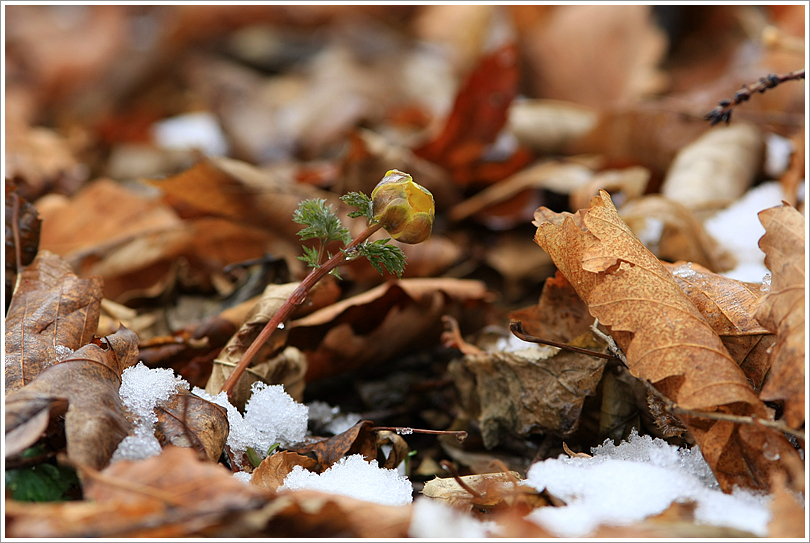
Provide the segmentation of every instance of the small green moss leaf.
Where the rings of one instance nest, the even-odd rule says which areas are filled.
[[[65,493],[73,487],[79,486],[78,477],[73,469],[63,466],[59,466],[48,463],[44,463],[29,467],[5,471],[5,483],[7,491],[11,491],[13,499],[20,501],[35,501],[39,502],[56,501],[62,501],[66,499]]]

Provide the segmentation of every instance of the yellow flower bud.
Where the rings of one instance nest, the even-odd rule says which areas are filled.
[[[430,236],[435,213],[434,199],[429,190],[414,182],[409,174],[396,170],[389,170],[373,190],[371,194],[374,220],[382,224],[383,228],[396,240],[403,243],[414,244],[423,242]]]

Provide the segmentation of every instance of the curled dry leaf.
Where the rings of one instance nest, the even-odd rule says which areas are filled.
[[[601,378],[605,359],[564,351],[555,353],[556,348],[541,346],[534,356],[505,352],[485,353],[474,355],[465,355],[463,359],[451,362],[448,370],[456,382],[462,407],[469,415],[478,419],[484,445],[488,449],[495,447],[506,434],[522,436],[547,431],[570,433],[577,428],[582,407],[586,396],[593,394]],[[571,342],[576,346],[597,350],[601,348],[588,333]]]
[[[631,373],[652,383],[665,395],[683,408],[767,417],[767,411],[748,383],[745,375],[730,356],[718,336],[681,290],[668,270],[644,247],[620,218],[608,194],[602,190],[587,209],[574,214],[553,212],[541,207],[536,214],[537,233],[534,239],[551,257],[589,307],[589,312],[601,321],[625,353]],[[770,473],[784,469],[797,458],[796,451],[779,432],[756,425],[745,425],[685,415],[681,418],[701,448],[701,452],[725,491],[730,491],[734,485],[763,489],[769,488]]]
[[[729,126],[715,127],[681,150],[673,162],[661,187],[662,194],[668,198],[680,203],[691,209],[710,209],[722,207],[741,197],[751,185],[759,169],[764,147],[761,132],[757,127],[740,123],[735,123]]]
[[[107,465],[119,443],[127,435],[130,425],[126,418],[123,405],[118,394],[123,370],[137,362],[137,335],[122,327],[115,334],[84,346],[65,359],[47,368],[30,384],[6,396],[6,455],[15,454],[34,444],[39,437],[37,433],[23,428],[28,425],[42,427],[43,416],[39,413],[48,409],[53,415],[59,412],[53,405],[67,400],[68,406],[65,416],[65,427],[68,459],[98,470]],[[36,406],[38,413],[31,406]]]
[[[282,486],[287,475],[293,470],[294,466],[299,465],[306,469],[311,470],[317,466],[318,462],[313,458],[289,451],[279,451],[264,458],[261,463],[252,473],[250,484],[266,490],[275,491]]]
[[[512,505],[517,495],[522,494],[529,495],[529,491],[536,495],[536,491],[528,487],[518,486],[522,479],[516,471],[496,473],[488,473],[464,476],[460,477],[461,481],[478,495],[472,494],[461,486],[455,478],[435,478],[425,483],[422,494],[445,505],[466,511],[476,509],[488,511],[493,508],[506,503]]]
[[[196,451],[201,459],[206,459],[211,462],[217,462],[222,454],[229,432],[229,425],[225,408],[196,396],[183,389],[179,389],[168,401],[157,406],[155,410],[158,419],[154,431],[156,437],[164,448],[169,444],[180,447],[189,447]]]
[[[100,277],[78,278],[67,263],[58,256],[42,250],[30,266],[22,272],[19,285],[11,301],[5,324],[5,394],[28,385],[43,371],[90,341],[98,326],[103,281]]]
[[[760,240],[759,245],[766,255],[765,263],[772,273],[770,290],[761,300],[756,310],[756,318],[763,326],[776,333],[777,339],[771,357],[771,371],[761,393],[761,398],[765,400],[783,400],[785,404],[785,420],[792,428],[799,428],[805,421],[805,315],[806,283],[804,254],[805,248],[805,217],[789,205],[762,210],[758,216],[767,232]]]
[[[409,348],[418,340],[423,348],[431,341],[438,343],[442,328],[441,315],[456,314],[463,308],[469,311],[488,302],[488,292],[482,282],[469,280],[420,278],[390,282],[322,309],[292,323],[287,344],[300,348],[306,354],[308,362],[307,382],[347,372],[369,363],[382,363]]]
[[[734,268],[734,257],[723,250],[721,246],[708,234],[689,208],[680,203],[660,195],[648,195],[631,201],[620,207],[620,216],[651,252],[660,259],[670,262],[680,261],[693,262],[716,272]]]
[[[330,467],[341,458],[355,454],[361,454],[369,462],[377,458],[377,439],[375,434],[372,430],[374,424],[370,421],[362,420],[347,430],[333,437],[297,447],[294,451],[301,455],[313,454],[318,461],[314,471],[321,472]]]
[[[770,368],[770,362],[768,352],[774,344],[776,338],[754,318],[756,307],[763,294],[760,284],[741,282],[712,272],[696,264],[685,262],[677,262],[673,264],[662,262],[672,275],[685,294],[719,336],[731,356],[744,372],[753,388],[759,391]]]
[[[306,360],[297,348],[284,349],[289,327],[274,332],[256,355],[252,364],[232,389],[231,402],[239,408],[243,407],[249,398],[252,384],[259,380],[269,384],[283,384],[287,393],[300,400],[303,393],[303,383],[302,379],[307,367]],[[206,392],[215,395],[219,393],[223,384],[233,372],[233,369],[267,323],[297,288],[298,283],[289,283],[281,285],[269,284],[260,299],[254,306],[237,332],[228,342],[215,360],[211,376],[206,386]]]

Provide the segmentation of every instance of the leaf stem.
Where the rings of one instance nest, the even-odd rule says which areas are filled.
[[[351,241],[343,250],[339,251],[321,266],[313,269],[272,317],[244,354],[232,373],[222,386],[221,391],[225,391],[230,396],[235,385],[259,350],[274,332],[290,314],[295,307],[303,303],[313,286],[332,270],[336,268],[347,260],[346,254],[365,241],[374,233],[382,227],[382,223],[377,223],[368,227],[356,238]]]

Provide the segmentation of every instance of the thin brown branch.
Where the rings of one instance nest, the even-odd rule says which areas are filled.
[[[407,435],[415,433],[438,435],[454,435],[459,442],[463,442],[468,437],[468,433],[465,431],[451,431],[447,430],[443,431],[437,430],[432,430],[404,427],[373,427],[371,431],[390,431],[395,432],[400,435]]]
[[[805,79],[805,69],[795,71],[781,75],[772,73],[760,78],[757,83],[744,85],[741,89],[737,91],[731,99],[724,99],[720,101],[718,106],[704,116],[704,120],[709,120],[712,126],[721,122],[729,123],[734,107],[750,99],[754,93],[763,93],[767,90],[775,87],[784,82],[794,80],[801,80]]]
[[[510,324],[510,330],[515,336],[524,341],[536,343],[550,346],[590,356],[598,357],[611,360],[616,359],[614,356],[566,344],[544,339],[525,333],[521,321],[512,321]]]

